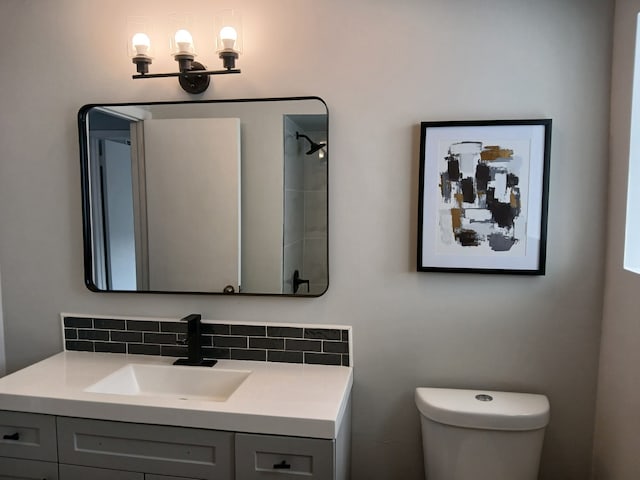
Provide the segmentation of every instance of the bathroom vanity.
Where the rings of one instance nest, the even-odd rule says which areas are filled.
[[[80,352],[63,352],[0,380],[0,478],[79,480],[89,478],[96,480],[185,480],[298,478],[347,480],[349,473],[351,367],[222,360],[213,368],[172,366],[172,358]]]

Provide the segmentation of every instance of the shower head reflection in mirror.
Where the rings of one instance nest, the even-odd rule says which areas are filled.
[[[326,146],[326,143],[317,143],[312,140],[307,135],[296,132],[296,139],[304,138],[305,139],[309,142],[310,146],[309,150],[306,153],[306,155],[311,155],[317,152]]]

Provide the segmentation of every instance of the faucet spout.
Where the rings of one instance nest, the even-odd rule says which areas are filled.
[[[187,321],[187,358],[181,358],[175,361],[173,365],[206,366],[211,367],[218,362],[215,360],[203,358],[201,342],[202,344],[202,333],[201,314],[191,314],[181,319],[181,321]]]

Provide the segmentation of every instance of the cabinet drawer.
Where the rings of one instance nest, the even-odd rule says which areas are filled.
[[[159,475],[158,475],[149,474],[145,475],[144,480],[198,480],[200,479],[196,479],[184,477],[169,476]]]
[[[334,441],[326,440],[264,435],[236,434],[236,480],[251,480],[285,478],[298,478],[302,476],[308,479],[329,480],[334,478]]]
[[[138,480],[144,480],[144,474],[137,472],[130,472],[80,466],[60,464],[59,468],[60,478],[59,480]]]
[[[128,471],[171,476],[179,476],[207,480],[229,480],[233,478],[233,433],[199,429],[81,419],[64,417],[57,417],[59,455],[60,463],[106,468],[116,468]]]
[[[55,416],[7,411],[0,411],[0,456],[57,462]]]
[[[17,459],[0,457],[0,480],[58,480],[58,467],[57,463],[32,460]]]

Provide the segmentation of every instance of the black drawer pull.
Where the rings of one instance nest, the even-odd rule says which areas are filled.
[[[7,434],[3,435],[3,439],[8,440],[19,440],[20,436],[18,432],[17,432],[13,434]]]
[[[273,469],[291,469],[291,465],[289,464],[284,460],[282,462],[274,464],[273,467]]]

